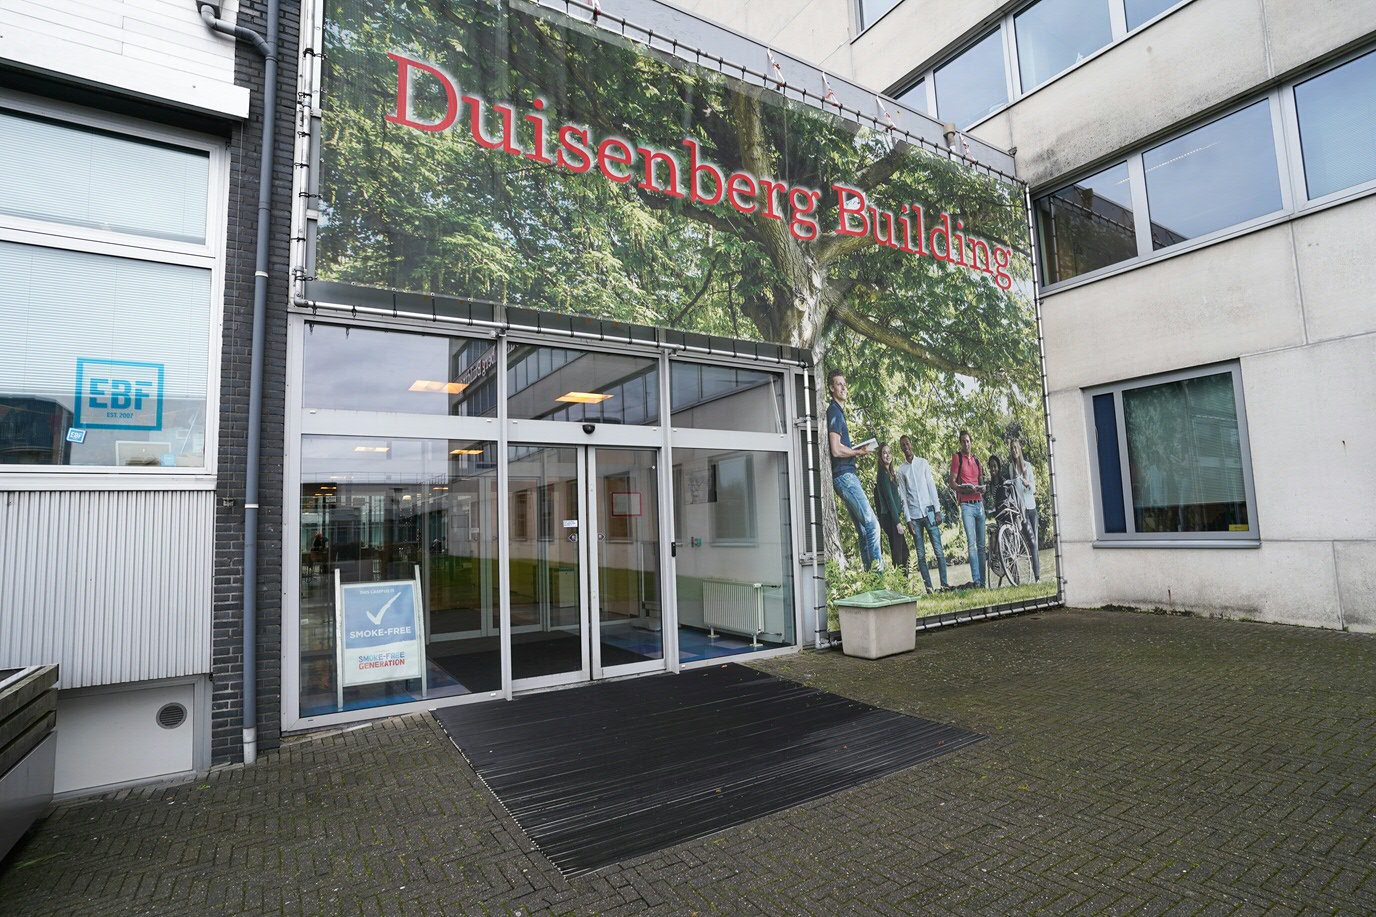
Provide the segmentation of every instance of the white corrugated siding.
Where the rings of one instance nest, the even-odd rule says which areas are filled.
[[[194,3],[184,0],[6,0],[0,4],[0,26],[26,31],[38,39],[49,39],[88,52],[102,52],[133,61],[145,61],[203,77],[232,82],[235,43],[218,36],[205,26]],[[225,18],[233,24],[238,3],[225,3]],[[59,61],[53,69],[64,69]]]
[[[214,493],[210,491],[58,492],[0,492],[0,667],[45,663],[60,663],[60,687],[69,688],[207,673],[210,669]]]

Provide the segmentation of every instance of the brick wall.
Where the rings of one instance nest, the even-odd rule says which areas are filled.
[[[232,142],[222,366],[212,650],[212,762],[217,764],[242,761],[243,651],[243,522],[259,164],[263,101],[264,61],[249,43],[240,41],[236,57],[236,83],[252,90],[250,120],[234,131]],[[289,286],[289,243],[300,22],[298,4],[283,1],[279,26],[276,153],[274,159],[268,296],[266,310],[259,490],[257,621],[258,737],[260,750],[277,746],[280,733],[281,667],[281,585],[286,321]],[[266,2],[243,0],[238,15],[239,24],[266,36]]]

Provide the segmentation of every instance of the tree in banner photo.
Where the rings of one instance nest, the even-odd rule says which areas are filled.
[[[922,596],[919,614],[1019,601],[1056,593],[1048,459],[1025,202],[1021,185],[913,144],[883,122],[867,125],[637,45],[598,26],[521,2],[395,4],[341,0],[328,4],[320,228],[315,275],[323,280],[499,303],[797,347],[815,361],[829,591],[834,598],[881,586]]]

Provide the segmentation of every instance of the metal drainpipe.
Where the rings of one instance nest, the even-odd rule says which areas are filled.
[[[256,626],[258,494],[263,362],[269,258],[269,238],[277,81],[277,51],[279,0],[268,0],[266,12],[267,26],[266,39],[246,28],[232,25],[218,19],[218,4],[198,1],[199,14],[209,29],[250,41],[265,60],[254,289],[244,508],[243,637],[243,758],[245,765],[256,761]]]

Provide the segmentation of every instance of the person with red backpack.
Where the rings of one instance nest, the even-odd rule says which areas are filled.
[[[986,549],[985,539],[986,521],[984,494],[986,488],[984,468],[972,451],[972,438],[967,430],[961,430],[959,435],[960,449],[951,458],[948,482],[955,494],[960,508],[962,521],[967,538],[972,581],[975,587],[983,588],[986,584],[985,579]]]

